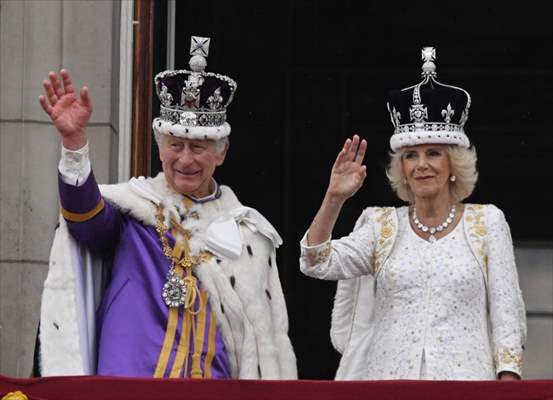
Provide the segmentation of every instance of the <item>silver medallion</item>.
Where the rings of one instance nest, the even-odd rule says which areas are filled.
[[[170,270],[167,276],[167,282],[163,285],[162,297],[165,303],[169,307],[179,307],[185,304],[186,294],[186,288],[185,281],[179,277],[175,274],[174,270]]]

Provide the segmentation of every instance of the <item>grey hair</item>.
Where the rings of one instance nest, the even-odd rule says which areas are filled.
[[[455,182],[449,182],[450,192],[455,202],[460,202],[470,196],[474,190],[478,177],[478,173],[476,168],[477,156],[475,147],[466,148],[455,145],[447,145],[446,150],[449,157],[450,163],[451,174],[456,177]],[[406,178],[403,172],[401,157],[403,153],[400,148],[398,151],[390,153],[390,162],[386,174],[390,184],[395,193],[400,199],[409,203],[414,203],[414,195],[408,184],[405,181]]]
[[[230,137],[226,136],[222,138],[214,141],[215,145],[215,149],[218,154],[220,154],[224,152],[226,146],[230,144],[229,138]],[[158,148],[160,150],[162,149],[164,138],[166,138],[170,136],[155,131],[155,137]],[[177,137],[179,136],[174,136]]]
[[[224,137],[215,141],[215,149],[218,154],[221,154],[229,144],[229,137],[227,136]]]

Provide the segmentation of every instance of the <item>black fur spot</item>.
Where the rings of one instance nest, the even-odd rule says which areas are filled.
[[[221,304],[221,311],[224,315],[225,312],[223,304]]]
[[[265,292],[269,300],[271,300],[271,295],[269,291],[267,290],[265,290]]]
[[[189,133],[189,129],[187,127],[185,130],[185,133]]]
[[[272,267],[272,259],[269,255],[268,261],[269,267]]]
[[[216,261],[217,264],[219,264],[223,261],[222,260],[217,258]]]
[[[253,253],[250,245],[247,245],[247,250],[249,255],[252,256],[253,256]]]
[[[230,277],[230,282],[233,289],[235,286],[235,277],[233,276]]]
[[[161,127],[162,126],[162,122],[160,120],[158,123],[158,127]]]
[[[207,141],[208,137],[207,135],[206,135],[204,135],[204,139],[206,139]]]
[[[58,324],[55,322],[54,321],[53,325],[57,331],[58,330],[60,329]]]

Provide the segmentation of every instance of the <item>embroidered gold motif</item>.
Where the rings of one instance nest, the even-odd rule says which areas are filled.
[[[388,248],[392,245],[393,241],[389,239],[394,235],[395,228],[392,217],[392,212],[394,212],[394,208],[390,207],[386,207],[384,208],[378,208],[374,211],[377,213],[376,222],[381,225],[379,237],[376,244],[374,256],[374,263],[373,261],[374,268],[373,272],[376,274],[380,269],[384,261],[383,258],[388,252]]]
[[[308,250],[307,255],[308,260],[311,265],[316,265],[324,263],[329,259],[332,250],[330,242],[327,242],[322,249],[312,249]]]
[[[495,362],[497,367],[499,368],[501,364],[511,364],[516,366],[520,371],[522,368],[522,353],[517,351],[512,348],[502,348],[496,352]]]
[[[475,249],[483,260],[485,270],[487,270],[488,259],[487,258],[486,244],[484,238],[487,233],[487,229],[484,220],[484,214],[483,210],[485,206],[478,204],[466,205],[466,210],[467,214],[466,221],[468,223],[469,227],[468,231],[475,245]]]
[[[381,236],[386,239],[390,237],[392,235],[393,231],[393,229],[389,226],[383,226],[381,230]]]
[[[486,227],[482,224],[481,223],[477,225],[476,224],[475,231],[479,236],[485,236],[487,232],[487,231]]]

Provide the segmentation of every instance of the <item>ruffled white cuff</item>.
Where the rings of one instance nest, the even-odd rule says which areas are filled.
[[[87,143],[82,148],[75,151],[67,149],[62,146],[61,153],[61,158],[58,167],[62,181],[67,184],[78,187],[82,186],[88,178],[91,172],[91,164],[89,158],[89,148]]]

